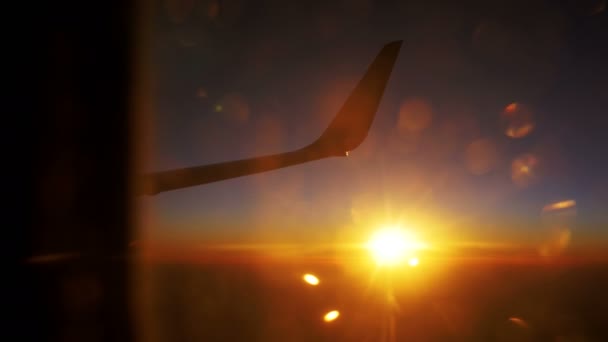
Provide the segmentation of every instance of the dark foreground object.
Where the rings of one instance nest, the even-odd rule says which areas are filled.
[[[17,151],[14,159],[9,157],[9,187],[15,193],[4,193],[5,200],[27,207],[26,213],[9,209],[6,213],[18,223],[5,225],[3,240],[9,252],[8,261],[17,268],[17,276],[3,276],[9,287],[3,294],[5,325],[1,340],[40,341],[132,341],[134,336],[131,308],[128,296],[129,287],[127,249],[131,232],[129,191],[131,139],[130,130],[133,56],[136,49],[134,30],[135,20],[133,1],[121,1],[85,4],[77,1],[63,1],[41,4],[27,4],[12,13],[27,13],[27,19],[20,19],[14,45],[7,45],[11,56],[19,56],[9,68],[19,73],[16,81],[9,86],[17,95],[9,98],[9,106],[17,110],[10,115],[24,121],[18,138],[5,145],[8,150]]]

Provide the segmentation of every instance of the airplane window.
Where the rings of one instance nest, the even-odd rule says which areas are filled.
[[[608,242],[607,119],[608,97],[607,0],[572,1],[446,2],[405,1],[390,3],[363,0],[320,3],[275,1],[167,0],[154,2],[145,54],[150,110],[145,119],[146,149],[142,172],[149,175],[137,203],[139,210],[132,292],[137,314],[137,337],[144,341],[608,341],[608,256],[605,248]]]

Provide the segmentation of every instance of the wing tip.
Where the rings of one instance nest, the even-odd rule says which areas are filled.
[[[383,49],[400,49],[403,43],[403,40],[394,40],[396,41],[392,41],[384,45]]]

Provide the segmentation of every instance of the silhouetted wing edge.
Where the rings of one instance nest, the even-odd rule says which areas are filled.
[[[295,151],[240,160],[153,173],[145,175],[140,180],[137,195],[152,195],[167,191],[190,187],[282,168],[334,156],[344,156],[362,143],[366,137],[374,118],[400,49],[402,41],[396,41],[385,45],[370,66],[363,77],[351,93],[341,109],[325,131],[316,141],[304,148]]]
[[[403,41],[396,41],[385,45],[371,64],[362,78],[351,93],[338,113],[324,132],[311,146],[325,150],[328,155],[342,156],[358,147],[366,138],[376,114],[401,46]]]

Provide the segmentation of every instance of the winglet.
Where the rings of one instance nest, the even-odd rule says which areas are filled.
[[[316,141],[305,147],[294,151],[283,153],[215,164],[158,172],[146,175],[141,179],[138,193],[150,195],[162,192],[214,182],[272,170],[334,156],[344,156],[362,143],[366,137],[371,126],[401,46],[402,41],[396,41],[385,45],[347,99],[345,103],[328,127]]]
[[[394,41],[384,46],[375,59],[368,68],[365,74],[353,90],[336,116],[317,141],[309,146],[321,150],[329,156],[342,156],[358,147],[365,139],[371,126],[400,49],[403,41]]]

